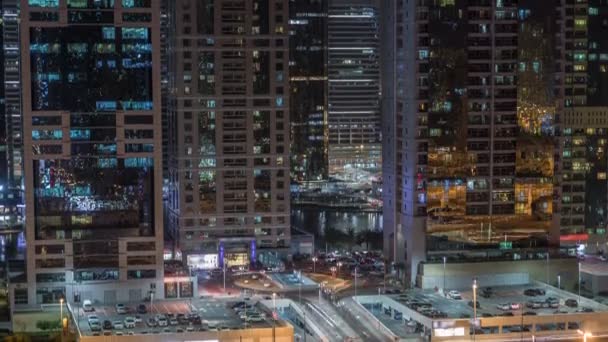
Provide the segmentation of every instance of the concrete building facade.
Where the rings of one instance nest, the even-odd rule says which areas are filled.
[[[352,170],[365,170],[373,172],[381,169],[381,143],[382,139],[380,105],[380,46],[379,3],[374,0],[344,1],[333,0],[329,2],[328,25],[328,128],[329,140],[328,153],[329,175],[335,175]]]
[[[559,246],[559,185],[560,160],[558,139],[563,101],[563,51],[561,1],[554,6],[546,6],[534,1],[447,1],[383,2],[390,9],[383,11],[383,43],[393,47],[394,55],[385,55],[383,87],[383,114],[388,121],[383,128],[384,152],[385,253],[415,281],[419,263],[431,252],[483,249],[551,248]]]
[[[168,210],[169,230],[188,265],[197,268],[212,268],[226,266],[247,266],[263,253],[277,253],[288,249],[290,237],[290,158],[289,43],[288,38],[289,2],[285,0],[275,1],[180,0],[171,3],[171,70],[169,74],[169,138],[170,144]]]
[[[79,303],[88,298],[95,302],[138,301],[151,296],[164,298],[163,252],[160,68],[159,0],[129,1],[21,0],[20,37],[23,128],[25,205],[27,252],[25,277],[11,282],[11,299],[17,306],[56,303],[62,298],[71,303]]]

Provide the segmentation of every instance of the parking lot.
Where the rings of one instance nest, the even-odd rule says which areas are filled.
[[[403,337],[410,336],[414,336],[422,330],[422,326],[416,322],[412,321],[405,322],[401,317],[396,317],[394,312],[387,312],[380,302],[372,305],[368,304],[361,305],[375,317],[385,326],[390,330],[397,336]]]
[[[477,317],[487,317],[512,315],[517,316],[522,315],[548,315],[572,313],[583,311],[590,312],[607,311],[606,306],[583,297],[579,303],[578,295],[546,286],[538,285],[529,285],[527,286],[515,286],[493,287],[488,293],[481,287],[477,292],[477,300],[479,304],[477,311]],[[460,291],[462,299],[451,299],[441,293],[430,290],[417,290],[409,291],[405,294],[390,296],[395,300],[407,306],[411,307],[410,303],[423,303],[445,318],[473,318],[474,312],[472,305],[473,294],[472,289],[467,291]],[[545,294],[532,296],[523,294],[527,289],[540,289],[541,287]],[[566,305],[567,299],[576,300],[576,307]],[[500,309],[500,304],[507,304],[510,308]],[[490,295],[483,296],[484,291]],[[554,303],[551,308],[550,302]],[[532,305],[533,301],[537,304]]]
[[[252,327],[269,327],[273,325],[271,313],[265,311],[257,305],[257,300],[251,299],[244,301],[240,299],[220,299],[207,298],[203,299],[194,299],[190,301],[156,301],[151,308],[149,303],[125,303],[128,312],[124,314],[119,314],[114,306],[94,306],[94,312],[84,312],[81,306],[74,312],[82,335],[128,335],[174,333],[194,331],[220,331],[242,329]],[[245,322],[231,306],[238,301],[246,302],[246,307],[253,312],[260,312],[264,320],[257,322]],[[135,328],[115,327],[103,329],[104,321],[115,322],[124,322],[127,317],[136,318]],[[156,326],[148,323],[149,319],[153,320],[159,313],[167,318],[167,326]],[[101,331],[92,331],[89,322],[90,315],[96,315],[102,327]],[[145,305],[148,313],[138,314],[136,309],[141,304]],[[190,314],[197,314],[201,320],[195,318]]]

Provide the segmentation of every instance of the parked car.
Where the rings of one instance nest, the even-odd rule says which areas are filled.
[[[478,310],[480,307],[479,301],[477,301],[475,302],[475,306]],[[473,301],[469,301],[468,304],[471,307],[473,307]]]
[[[261,315],[257,314],[253,314],[255,315],[247,316],[246,321],[249,322],[262,322],[264,319]]]
[[[93,323],[99,324],[100,322],[99,317],[96,315],[89,315],[87,318],[89,325]]]
[[[125,314],[127,313],[127,309],[125,305],[121,303],[119,303],[115,305],[116,312],[119,314]]]
[[[109,320],[104,320],[103,325],[103,329],[108,330],[112,329],[113,327],[112,322]]]
[[[484,287],[486,288],[482,288],[480,292],[480,296],[484,297],[485,298],[490,298],[493,294],[493,288],[489,287]]]
[[[577,307],[578,305],[578,301],[575,299],[568,299],[565,301],[565,305],[569,307]]]
[[[526,307],[528,308],[537,309],[541,308],[541,303],[537,301],[530,301],[526,303]]]
[[[156,321],[158,326],[160,327],[164,327],[168,326],[168,321],[166,317],[164,315],[158,314],[155,318]]]
[[[511,303],[510,306],[511,310],[519,310],[521,306],[519,303]]]
[[[158,324],[156,320],[152,317],[149,317],[146,322],[147,326],[152,327],[156,327]]]
[[[524,291],[524,295],[529,296],[541,296],[545,295],[545,291],[544,289],[536,288],[529,288],[531,289],[527,289]]]
[[[142,304],[141,304],[137,306],[137,313],[140,314],[145,314],[147,313],[147,309],[146,305]]]
[[[92,304],[92,301],[88,299],[84,299],[82,307],[83,307],[83,311],[87,312],[91,312],[94,311],[94,308]]]
[[[134,317],[126,317],[124,321],[124,324],[127,329],[130,329],[135,328],[136,322]]]
[[[607,261],[608,259],[608,257],[604,255],[600,255],[599,258],[601,261]]]
[[[461,300],[462,298],[460,292],[455,290],[452,290],[447,293],[447,297],[453,299],[457,300]]]
[[[501,310],[505,311],[510,310],[511,307],[509,303],[500,303],[502,304],[498,304],[497,307],[500,311]]]
[[[169,321],[169,325],[174,326],[179,324],[179,320],[178,322],[177,318],[173,317],[175,318],[170,318]]]
[[[124,329],[124,325],[122,321],[118,320],[117,320],[112,323],[114,329]]]

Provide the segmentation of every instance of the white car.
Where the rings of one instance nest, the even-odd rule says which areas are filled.
[[[177,325],[179,324],[178,320],[174,317],[175,318],[171,318],[169,321],[169,324],[173,326]]]
[[[122,321],[118,320],[117,320],[112,323],[113,329],[124,329],[124,325]]]
[[[100,321],[98,316],[94,315],[89,315],[87,318],[89,325],[92,324],[100,324]]]
[[[167,318],[163,315],[157,315],[155,319],[156,319],[157,325],[160,327],[164,327],[168,326],[168,322]]]
[[[260,322],[264,321],[264,319],[261,315],[257,314],[253,314],[255,315],[248,316],[246,317],[246,321],[249,322]]]
[[[82,307],[83,307],[83,311],[87,312],[91,312],[94,311],[94,308],[92,304],[92,301],[88,299],[84,299]]]
[[[448,292],[447,296],[452,299],[459,300],[463,299],[462,298],[460,292],[455,290],[452,290]]]
[[[119,314],[125,314],[127,313],[127,309],[125,305],[120,303],[115,305],[116,312]]]
[[[499,309],[505,311],[511,310],[511,305],[508,303],[500,303],[502,304],[498,304],[497,307]]]
[[[130,329],[135,328],[136,322],[134,317],[126,317],[124,321],[124,326],[128,329]]]
[[[604,255],[600,255],[599,259],[602,261],[607,261],[608,259],[608,257]]]

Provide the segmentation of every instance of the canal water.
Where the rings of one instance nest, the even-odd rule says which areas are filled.
[[[341,232],[347,234],[351,231],[355,234],[368,230],[382,232],[382,212],[367,212],[315,207],[292,207],[291,216],[291,222],[292,226],[309,233],[314,234],[315,238],[315,242],[318,248],[325,244],[325,237],[327,230],[335,229]]]

